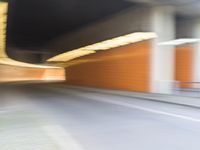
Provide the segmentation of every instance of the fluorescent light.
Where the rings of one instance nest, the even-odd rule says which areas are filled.
[[[7,13],[8,3],[4,2],[0,2],[0,57],[7,57],[5,50],[6,40],[6,29]]]
[[[18,67],[22,67],[37,68],[51,69],[62,68],[60,67],[51,66],[45,65],[39,65],[26,63],[18,61],[12,60],[14,59],[6,58],[0,58],[0,65],[9,65]]]
[[[8,3],[6,2],[0,2],[0,14],[6,14],[7,12]]]
[[[146,40],[155,38],[157,37],[156,33],[152,32],[135,32],[137,33],[133,33],[115,38],[108,40],[104,41],[94,44],[80,48],[73,50],[70,51],[56,56],[47,60],[47,61],[52,62],[56,62],[69,61],[78,57],[79,57],[93,53],[95,53],[95,51],[104,50],[106,50],[122,46]],[[76,53],[73,55],[71,54]]]
[[[79,49],[77,50],[73,50],[68,52],[54,57],[48,60],[49,62],[53,62],[59,60],[60,62],[63,61],[69,61],[76,58],[87,55],[95,53],[95,51],[93,50],[85,50]]]
[[[200,42],[200,39],[197,39],[193,38],[195,39],[189,38],[186,38],[182,39],[178,39],[170,41],[164,42],[159,43],[158,45],[170,45],[168,46],[172,45],[170,46],[176,46],[185,44],[189,44],[196,43]]]

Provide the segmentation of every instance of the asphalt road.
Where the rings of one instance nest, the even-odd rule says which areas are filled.
[[[49,137],[63,150],[145,150],[200,150],[200,109],[165,103],[145,100],[109,94],[64,88],[57,88],[46,86],[33,86],[35,87],[29,86],[8,86],[0,88],[1,98],[0,96],[1,103],[0,107],[3,112],[18,108],[33,111],[39,115],[42,119],[44,126],[42,127]],[[0,112],[2,117],[5,114]]]

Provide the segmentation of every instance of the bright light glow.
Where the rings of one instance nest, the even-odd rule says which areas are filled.
[[[62,68],[60,67],[51,66],[45,65],[39,65],[26,63],[13,60],[14,59],[6,58],[0,58],[0,66],[1,64],[4,65],[9,65],[18,67],[22,67],[37,68],[51,69]]]
[[[5,14],[7,11],[8,4],[5,2],[0,2],[0,14]]]
[[[52,61],[58,60],[61,61],[69,61],[76,58],[87,55],[95,53],[97,53],[93,50],[89,50],[80,49],[76,50],[73,50],[63,54],[56,56],[51,59],[47,60],[51,62]]]
[[[138,42],[150,39],[155,38],[157,37],[156,33],[150,32],[135,32],[137,33],[133,33],[115,38],[101,42],[87,46],[73,50],[70,51],[56,56],[46,61],[52,62],[56,62],[69,61],[76,58],[90,54],[95,53],[95,51],[104,50],[106,50],[122,46],[127,45],[129,44]]]
[[[5,2],[0,2],[0,57],[7,57],[5,50],[6,40],[5,40],[6,38],[6,34],[5,36],[6,32],[6,26],[7,14],[7,10],[8,4]]]
[[[176,46],[185,44],[189,44],[196,43],[200,42],[200,39],[185,38],[183,39],[178,39],[170,41],[164,42],[159,43],[158,45],[167,45],[165,46],[170,45],[168,46],[172,45],[170,46]]]

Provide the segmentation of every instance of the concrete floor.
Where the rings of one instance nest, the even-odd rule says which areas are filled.
[[[35,86],[33,87],[29,86],[8,86],[0,88],[1,101],[0,122],[5,117],[7,113],[11,113],[12,117],[6,119],[16,118],[16,111],[21,111],[28,114],[31,114],[16,121],[15,126],[8,128],[11,129],[22,129],[19,127],[27,128],[33,124],[42,130],[47,138],[51,139],[50,141],[56,145],[49,144],[42,150],[69,150],[67,149],[74,150],[200,150],[200,109],[178,105],[157,102],[109,94],[71,89],[62,89],[46,86]],[[26,150],[41,150],[35,145],[41,145],[40,140],[36,141],[33,145],[33,140],[28,141],[17,141],[18,149],[15,144],[15,150],[22,149],[19,145],[26,145]],[[40,139],[32,129],[28,136],[33,138],[36,137]],[[26,124],[30,121],[32,116],[37,119],[32,123]],[[8,130],[7,126],[3,128],[4,131],[0,131],[0,140],[1,138],[1,133]],[[9,142],[0,143],[0,147],[4,144],[9,144]],[[12,136],[16,137],[17,132],[13,132]],[[8,147],[1,150],[10,150]],[[20,138],[28,137],[26,135]],[[43,140],[46,138],[43,136]]]

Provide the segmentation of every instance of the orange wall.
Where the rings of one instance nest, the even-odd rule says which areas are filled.
[[[6,65],[0,65],[0,83],[2,82],[6,82],[23,81],[32,81],[53,80],[64,80],[65,78],[65,74],[64,69],[60,68],[52,69],[32,68],[25,67],[21,67]]]
[[[193,80],[193,67],[194,61],[193,63],[194,57],[194,47],[191,45],[185,45],[176,48],[175,65],[175,79],[176,81],[185,82],[192,82]],[[193,86],[190,84],[181,84],[180,87],[185,88],[189,88]]]
[[[97,52],[97,53],[86,56],[76,59],[70,63],[73,64],[66,68],[66,78],[68,84],[86,86],[96,87],[103,88],[117,89],[135,91],[141,91],[145,92],[150,90],[150,59],[151,41],[145,41],[109,50]]]

